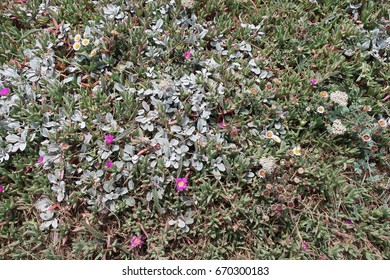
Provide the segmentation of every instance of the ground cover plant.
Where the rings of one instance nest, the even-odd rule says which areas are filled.
[[[390,9],[388,1],[277,0],[273,1],[239,0],[212,1],[204,0],[123,0],[97,1],[81,0],[23,1],[1,1],[0,15],[0,259],[388,259],[390,255],[389,199],[390,195],[389,119],[390,89]]]

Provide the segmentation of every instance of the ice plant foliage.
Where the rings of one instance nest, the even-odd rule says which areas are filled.
[[[176,180],[176,189],[179,191],[183,191],[188,188],[187,183],[187,179],[185,178],[179,178],[177,179]]]
[[[144,243],[140,236],[133,236],[131,239],[130,244],[131,248],[134,248],[139,247]]]

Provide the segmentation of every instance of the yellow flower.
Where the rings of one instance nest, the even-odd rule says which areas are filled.
[[[251,91],[252,94],[256,94],[257,93],[257,89],[256,88],[252,88]]]
[[[281,140],[278,136],[274,135],[273,136],[272,138],[275,142],[280,143],[281,141]]]
[[[81,43],[83,44],[81,45],[87,46],[89,43],[89,39],[83,39]]]
[[[325,112],[325,108],[322,106],[320,106],[317,108],[317,112],[321,114],[323,114]]]
[[[79,50],[81,46],[80,42],[76,41],[73,45],[73,49],[77,51],[78,50]]]
[[[119,32],[115,30],[113,30],[112,29],[111,34],[115,35],[115,36],[119,34]]]
[[[326,91],[322,91],[321,93],[320,91],[320,96],[323,98],[327,98],[328,97],[328,93]]]
[[[78,42],[81,40],[81,35],[80,34],[76,34],[74,38],[75,41]]]
[[[297,156],[301,156],[301,150],[300,146],[297,146],[293,148],[293,154]]]
[[[267,131],[266,134],[266,138],[272,138],[274,135],[272,131]]]

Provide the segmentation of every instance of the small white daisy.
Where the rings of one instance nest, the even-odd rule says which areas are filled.
[[[81,43],[83,44],[81,45],[87,46],[89,43],[89,39],[83,39]]]
[[[77,51],[78,50],[79,50],[81,46],[80,42],[76,41],[73,45],[73,49]]]
[[[74,38],[75,41],[78,42],[81,40],[81,35],[80,34],[76,34]]]
[[[321,114],[323,114],[325,112],[325,108],[322,106],[320,106],[317,108],[317,112]]]
[[[299,146],[297,146],[293,148],[293,154],[297,156],[301,156],[301,147]]]

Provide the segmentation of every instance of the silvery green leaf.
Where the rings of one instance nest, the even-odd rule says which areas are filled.
[[[50,227],[52,223],[51,219],[50,221],[47,221],[41,224],[40,229],[43,230]]]
[[[54,215],[54,211],[52,211],[48,210],[48,211],[40,213],[40,217],[44,220],[47,221],[51,219]]]
[[[176,224],[176,221],[174,220],[170,220],[169,219],[168,224],[172,226],[172,225]]]
[[[260,76],[259,77],[263,79],[267,78],[268,74],[268,72],[264,70],[262,70]]]
[[[281,124],[279,123],[275,123],[275,129],[279,130],[281,128]]]
[[[184,221],[180,218],[178,218],[177,222],[178,220],[178,227],[180,228],[184,228],[186,225]]]
[[[101,156],[101,159],[104,160],[105,160],[110,156],[111,152],[108,152],[104,151]]]
[[[145,111],[148,112],[150,111],[150,107],[149,104],[148,104],[144,101],[143,100],[141,104]]]
[[[356,10],[354,9],[359,9],[362,5],[362,3],[352,4],[351,2],[350,7],[351,9]]]
[[[19,77],[19,76],[16,70],[8,67],[3,70],[0,70],[0,74],[4,75],[2,76],[10,77],[16,79],[20,78]]]
[[[9,143],[15,143],[20,141],[21,139],[20,137],[14,134],[10,134],[12,135],[9,135],[6,137],[6,141]]]
[[[367,41],[362,44],[358,43],[357,45],[360,49],[365,50],[369,49],[370,47],[370,40]]]
[[[116,83],[115,82],[114,87],[118,92],[122,92],[126,91],[126,88],[122,85],[118,83]]]
[[[30,62],[30,67],[34,70],[36,71],[39,70],[41,61],[42,60],[37,57],[35,57],[31,59]]]
[[[85,30],[83,34],[84,37],[90,37],[91,35],[91,28],[89,26],[85,26]]]
[[[163,24],[164,23],[162,19],[161,18],[156,22],[155,29],[157,30],[161,28]]]
[[[134,188],[134,183],[131,179],[128,183],[128,188],[129,190],[133,190]]]
[[[195,220],[191,217],[186,217],[185,219],[185,223],[188,225],[192,224],[194,221]]]
[[[112,192],[114,190],[113,181],[112,180],[104,182],[103,187],[104,190],[108,193]]]
[[[52,204],[52,203],[49,199],[45,198],[42,199],[37,202],[36,201],[35,208],[41,211],[46,211]]]
[[[104,171],[103,170],[99,170],[96,172],[96,176],[99,177],[100,177],[104,175]]]
[[[129,196],[129,197],[125,199],[126,206],[127,205],[131,207],[135,205],[136,203],[135,199],[131,196]]]
[[[260,68],[256,67],[252,67],[254,68],[250,68],[251,71],[257,75],[259,75],[261,72]]]
[[[51,224],[54,229],[56,229],[58,226],[58,220],[57,219],[53,219]]]
[[[188,232],[190,230],[188,226],[186,224],[184,228],[182,228],[183,232]]]
[[[153,195],[152,192],[148,192],[146,196],[146,200],[149,202],[153,199]]]
[[[218,165],[217,163],[217,168],[222,172],[226,170],[225,165],[223,163],[219,163]]]
[[[186,130],[185,134],[188,136],[192,135],[194,133],[195,129],[196,128],[192,126],[191,128],[190,126],[190,128]]]
[[[63,84],[69,83],[70,82],[74,80],[74,76],[69,76],[63,80],[62,83]]]
[[[177,125],[172,125],[174,126],[171,126],[170,130],[173,132],[179,133],[182,129],[181,127]]]

